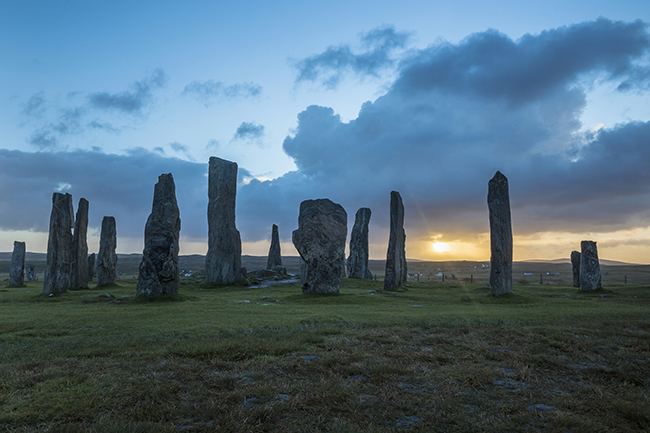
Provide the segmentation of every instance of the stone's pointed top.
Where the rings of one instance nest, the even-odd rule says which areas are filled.
[[[372,211],[368,208],[360,208],[355,215],[355,222],[352,230],[350,242],[350,255],[347,261],[348,276],[351,278],[372,279],[372,274],[368,268],[368,226]]]
[[[179,238],[181,225],[180,214],[175,194],[175,186],[173,177],[171,173],[159,175],[159,180],[154,189],[152,211],[147,220],[145,227],[145,245],[139,271],[136,292],[136,296],[158,296],[168,294],[178,293],[180,282],[180,274],[178,266]]]
[[[282,266],[281,251],[279,236],[278,226],[273,223],[272,228],[271,245],[269,250],[267,262],[267,269],[271,269],[277,266]]]

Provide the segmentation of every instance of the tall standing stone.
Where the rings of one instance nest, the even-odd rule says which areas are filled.
[[[504,294],[513,293],[512,268],[513,246],[508,180],[503,174],[498,171],[488,183],[488,196],[487,200],[489,210],[491,253],[491,263],[489,284],[493,296],[499,296]]]
[[[180,229],[181,225],[180,214],[175,194],[175,184],[171,173],[160,175],[154,189],[152,211],[146,222],[144,235],[145,243],[142,259],[139,270],[136,292],[136,296],[157,296],[178,293],[180,282],[180,275],[178,262]]]
[[[347,261],[348,278],[372,279],[373,277],[368,267],[369,253],[368,227],[371,216],[371,210],[368,208],[361,208],[356,212],[355,221],[351,234],[350,247],[350,255]]]
[[[109,284],[114,284],[116,279],[116,265],[117,261],[116,250],[117,243],[116,226],[115,218],[111,216],[104,216],[102,221],[99,250],[97,257],[96,269],[97,281],[97,288]]]
[[[88,276],[88,262],[87,258],[88,254],[87,237],[88,218],[89,202],[84,198],[80,198],[75,220],[73,239],[72,257],[71,278],[71,287],[76,288],[87,288]]]
[[[573,279],[573,287],[580,287],[580,271],[581,253],[578,251],[572,251],[571,254],[572,273]]]
[[[406,237],[404,227],[404,208],[401,196],[398,191],[391,191],[390,200],[390,230],[386,264],[385,269],[384,289],[389,290],[400,286],[406,281],[407,275],[407,264],[405,254],[405,245]]]
[[[347,214],[342,206],[328,199],[305,200],[300,204],[299,223],[299,228],[292,233],[292,240],[301,257],[301,281],[303,293],[326,293],[339,292],[341,272],[345,262],[345,243],[347,235]]]
[[[268,255],[267,265],[267,269],[271,269],[276,266],[282,266],[281,250],[280,245],[278,227],[277,225],[273,224],[272,229],[271,243]]]
[[[88,272],[88,281],[92,281],[94,279],[95,275],[96,255],[97,254],[93,253],[88,256],[87,260]]]
[[[597,244],[593,241],[581,241],[580,270],[580,287],[581,291],[592,291],[602,287],[601,280],[601,275],[597,250]]]
[[[240,234],[235,225],[235,213],[237,182],[237,173],[238,167],[236,163],[228,161],[212,156],[209,161],[208,194],[209,198],[208,207],[208,251],[206,257],[206,272],[208,281],[214,283],[231,283],[241,279],[241,241]]]
[[[73,208],[72,197],[70,194],[54,193],[52,200],[52,210],[50,218],[46,265],[43,282],[43,294],[50,294],[63,292],[71,287],[72,238],[72,230],[74,222],[73,217]]]
[[[27,264],[25,267],[25,279],[28,281],[36,281],[37,279],[36,274],[35,265],[31,264]]]
[[[26,247],[25,242],[14,241],[14,245],[10,269],[10,286],[23,286],[25,278],[25,261]]]

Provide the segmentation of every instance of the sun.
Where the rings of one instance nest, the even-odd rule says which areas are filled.
[[[441,253],[449,251],[449,244],[444,242],[436,242],[432,243],[432,249],[437,253]]]

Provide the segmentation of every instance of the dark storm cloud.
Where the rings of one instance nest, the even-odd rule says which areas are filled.
[[[139,114],[148,105],[153,101],[153,90],[163,87],[166,83],[168,78],[164,71],[160,68],[154,71],[151,76],[136,82],[131,86],[132,90],[118,93],[102,92],[91,93],[88,97],[88,101],[93,108],[108,110],[115,110],[127,114]]]
[[[295,66],[298,71],[296,79],[297,83],[304,81],[320,82],[324,86],[331,89],[336,88],[346,73],[351,72],[360,76],[378,76],[382,70],[393,65],[395,61],[392,57],[393,51],[405,47],[410,36],[408,33],[398,32],[392,27],[386,26],[374,29],[369,32],[360,34],[361,42],[366,51],[358,54],[354,53],[349,45],[331,46],[322,53],[311,56],[296,62]]]
[[[473,94],[485,98],[505,98],[511,102],[520,103],[532,101],[563,88],[585,74],[597,75],[603,79],[620,81],[620,89],[647,87],[648,79],[647,69],[638,63],[649,50],[650,38],[646,30],[647,25],[640,20],[632,23],[614,22],[601,18],[594,22],[588,22],[546,31],[536,35],[527,34],[516,42],[503,34],[493,30],[471,35],[459,44],[440,43],[418,53],[402,65],[403,73],[393,86],[404,92],[436,89],[451,93]]]
[[[203,82],[193,81],[184,88],[183,95],[191,94],[204,104],[207,107],[219,100],[228,99],[253,98],[257,98],[261,95],[262,87],[255,83],[250,82],[242,83],[238,83],[231,85],[226,85],[219,81],[209,80]]]
[[[143,149],[134,149],[127,155],[109,155],[95,151],[49,152],[30,153],[0,149],[0,230],[31,230],[47,232],[49,223],[52,195],[61,185],[70,184],[69,188],[64,191],[72,194],[75,207],[82,196],[90,201],[90,227],[99,228],[103,215],[112,215],[116,217],[118,236],[141,238],[143,234],[144,225],[151,210],[154,186],[160,174],[172,172],[176,184],[177,198],[181,212],[183,237],[194,239],[204,239],[207,233],[206,211],[207,207],[207,164],[200,164],[162,156]]]
[[[234,135],[232,140],[253,140],[262,138],[264,134],[265,128],[263,125],[258,124],[254,122],[242,122],[236,131]]]
[[[298,115],[298,128],[283,143],[284,150],[294,161],[299,170],[267,182],[253,181],[241,188],[238,215],[247,215],[240,223],[243,238],[262,239],[268,234],[258,230],[272,221],[295,227],[296,210],[303,199],[327,197],[345,206],[351,219],[358,207],[367,206],[373,208],[373,223],[384,229],[388,223],[389,191],[400,190],[407,210],[407,228],[413,236],[445,233],[445,241],[487,232],[486,195],[488,181],[498,169],[509,177],[516,235],[555,230],[579,232],[647,227],[650,216],[650,124],[642,122],[620,125],[594,133],[586,131],[579,118],[587,102],[583,87],[605,80],[642,91],[648,83],[636,72],[647,58],[650,45],[644,22],[624,23],[602,19],[525,36],[516,42],[493,30],[475,34],[458,44],[441,43],[416,53],[400,65],[400,74],[385,96],[363,105],[357,118],[345,124],[329,107],[311,106]],[[266,210],[263,214],[253,212],[261,206]]]

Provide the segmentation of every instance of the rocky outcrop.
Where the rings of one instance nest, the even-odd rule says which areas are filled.
[[[25,262],[26,246],[24,242],[15,241],[12,256],[10,268],[10,286],[23,286],[25,278]]]
[[[369,253],[368,227],[371,216],[371,210],[368,208],[361,208],[356,212],[355,221],[351,234],[350,247],[350,254],[347,261],[348,278],[372,279],[373,277],[368,267]]]
[[[71,287],[76,288],[88,288],[88,262],[87,258],[88,254],[87,237],[88,217],[89,203],[85,198],[80,198],[75,220],[72,250],[71,277]]]
[[[50,220],[47,251],[46,266],[43,281],[43,294],[50,294],[65,292],[71,286],[72,239],[72,230],[74,222],[73,217],[73,208],[72,197],[70,194],[54,193],[52,200],[52,209]]]
[[[347,235],[347,214],[342,206],[328,199],[305,200],[300,204],[299,223],[299,228],[292,233],[292,240],[301,257],[301,281],[303,293],[324,293],[339,292],[341,275],[345,258],[345,243]]]
[[[240,234],[235,225],[235,212],[238,164],[215,157],[211,157],[209,161],[208,192],[208,251],[206,257],[206,271],[208,283],[231,283],[242,279],[241,266],[241,241]]]
[[[273,224],[272,229],[271,243],[268,255],[267,264],[267,269],[271,269],[276,266],[282,266],[282,262],[280,245],[278,227],[277,225]]]
[[[600,268],[596,242],[592,241],[581,241],[580,268],[580,291],[591,291],[602,288]]]
[[[491,263],[489,283],[492,296],[499,296],[513,292],[512,269],[513,245],[508,179],[498,170],[488,184],[488,196],[487,200],[489,211],[491,254]]]
[[[97,261],[96,267],[97,285],[98,288],[108,284],[114,284],[116,279],[116,267],[117,261],[116,248],[117,244],[116,225],[115,218],[111,216],[105,216],[102,221],[99,250],[96,261]]]
[[[406,237],[404,227],[404,208],[401,196],[398,191],[391,191],[390,200],[390,227],[388,248],[385,269],[384,289],[389,290],[400,286],[406,281],[407,275],[407,264],[405,254],[405,243]]]
[[[571,254],[572,273],[573,279],[573,287],[580,287],[580,269],[581,253],[578,251],[572,251]]]
[[[151,214],[147,220],[144,234],[145,244],[137,282],[136,296],[158,296],[168,294],[178,293],[180,282],[180,277],[178,261],[180,229],[181,225],[180,214],[175,194],[175,185],[172,174],[161,174],[155,187]]]

